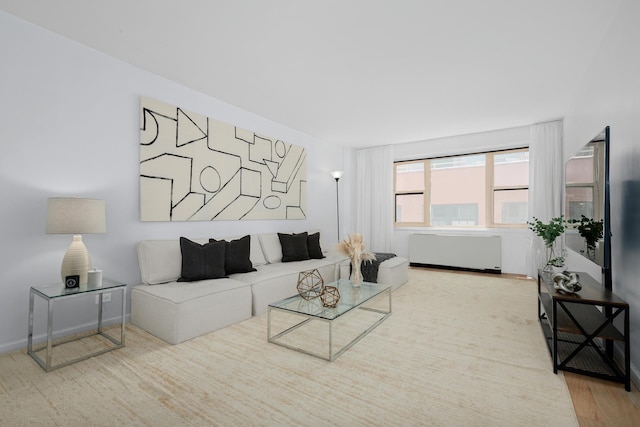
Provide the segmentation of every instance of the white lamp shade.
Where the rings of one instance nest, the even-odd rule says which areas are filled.
[[[46,230],[46,234],[81,234],[106,233],[106,210],[104,200],[81,198],[73,198],[57,197],[48,199],[47,207]]]
[[[106,210],[104,201],[96,199],[56,197],[48,199],[47,205],[46,234],[73,234],[73,240],[64,256],[61,268],[61,278],[64,283],[67,276],[79,275],[79,285],[87,285],[88,272],[91,268],[91,261],[87,249],[82,240],[81,234],[106,233]]]
[[[335,171],[331,172],[332,177],[336,179],[336,180],[340,179],[343,175],[343,171]]]

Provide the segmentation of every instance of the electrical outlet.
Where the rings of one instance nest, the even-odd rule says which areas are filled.
[[[111,293],[103,293],[103,303],[110,302],[111,300]],[[95,304],[99,304],[99,301],[100,295],[96,295],[95,298]]]

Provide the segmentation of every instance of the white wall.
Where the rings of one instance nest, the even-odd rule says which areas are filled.
[[[394,161],[416,159],[505,149],[529,146],[529,125],[515,128],[457,136],[426,141],[401,144],[394,146]],[[526,255],[531,243],[531,234],[527,228],[496,228],[468,229],[437,227],[424,228],[408,227],[397,227],[395,232],[394,251],[399,256],[408,257],[408,241],[411,234],[427,233],[440,234],[489,235],[501,235],[502,249],[502,269],[503,273],[526,274]]]
[[[71,235],[44,235],[46,198],[53,196],[80,196],[106,199],[107,208],[107,233],[103,235],[85,235],[84,239],[95,266],[102,268],[108,276],[135,286],[140,280],[135,244],[141,239],[241,235],[253,232],[320,229],[327,245],[336,241],[335,182],[328,172],[344,168],[342,148],[323,143],[311,137],[211,98],[66,39],[0,11],[0,92],[2,101],[0,105],[0,194],[2,202],[0,213],[0,275],[0,352],[26,347],[29,286],[58,282],[62,257],[71,240]],[[181,223],[143,223],[139,221],[139,96],[146,96],[307,148],[308,217],[301,221],[245,221]],[[90,321],[95,306],[74,303],[62,305],[54,320],[57,330],[74,328]],[[107,317],[114,317],[117,312],[116,302],[107,305]]]
[[[630,303],[631,356],[636,384],[640,382],[640,203],[640,57],[637,53],[637,43],[640,39],[640,3],[628,0],[622,3],[591,66],[586,70],[572,106],[565,118],[564,125],[564,156],[566,160],[608,125],[611,131],[610,160],[611,221],[612,231],[612,271],[614,292]],[[567,266],[573,270],[585,270],[600,280],[599,272],[577,255],[571,254]]]

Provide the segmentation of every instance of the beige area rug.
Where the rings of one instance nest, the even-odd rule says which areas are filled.
[[[172,347],[135,327],[128,327],[126,347],[46,374],[24,351],[0,355],[0,424],[7,426],[35,425],[158,426],[198,425],[209,426],[425,426],[574,426],[578,424],[563,376],[553,374],[550,358],[536,318],[536,285],[533,281],[412,269],[409,282],[393,294],[393,315],[332,363],[266,342],[267,319],[266,314]]]

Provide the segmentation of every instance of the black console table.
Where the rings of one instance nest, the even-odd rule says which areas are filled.
[[[586,273],[577,272],[582,289],[574,294],[566,294],[555,290],[552,278],[552,274],[538,270],[538,317],[551,354],[554,372],[561,370],[587,375],[624,384],[626,391],[630,391],[630,348],[629,325],[629,305]],[[618,366],[613,359],[613,341],[623,342],[624,348],[624,356],[623,367]],[[622,332],[617,328],[622,325]]]

